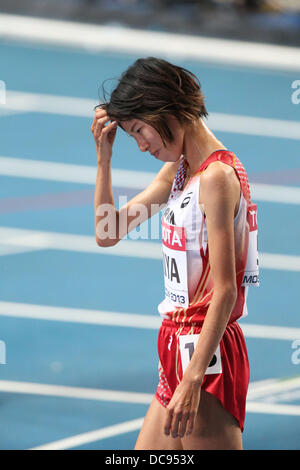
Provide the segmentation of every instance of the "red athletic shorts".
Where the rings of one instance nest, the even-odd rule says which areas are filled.
[[[223,406],[227,410],[236,418],[242,431],[244,427],[246,398],[249,381],[249,361],[244,336],[240,327],[236,321],[228,324],[220,344],[207,370],[201,387],[219,399]],[[159,370],[159,382],[155,396],[163,406],[167,407],[189,361],[196,345],[197,337],[201,330],[201,324],[180,324],[164,319],[160,328],[158,338]]]

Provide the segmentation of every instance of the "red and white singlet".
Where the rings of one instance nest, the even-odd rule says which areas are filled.
[[[248,286],[259,286],[257,240],[257,205],[251,203],[250,192],[247,176],[242,164],[232,152],[221,150],[213,153],[199,168],[183,191],[176,189],[174,181],[170,196],[162,217],[163,261],[164,265],[165,299],[158,305],[158,310],[162,317],[178,322],[194,322],[203,321],[213,294],[213,281],[210,269],[206,219],[204,213],[199,206],[200,176],[210,163],[217,161],[225,163],[233,167],[238,175],[241,186],[241,192],[239,210],[234,220],[236,275],[238,292],[237,301],[231,314],[230,321],[234,321],[240,317],[248,315],[246,301]]]
[[[192,356],[213,295],[214,285],[209,260],[208,240],[205,208],[199,206],[200,176],[212,162],[219,161],[229,165],[235,170],[240,182],[241,190],[239,209],[234,221],[235,256],[236,268],[237,299],[222,339],[209,365],[202,383],[202,388],[217,397],[225,408],[236,418],[242,430],[244,425],[246,398],[249,379],[249,362],[243,334],[236,320],[247,315],[246,299],[249,286],[259,286],[259,274],[257,240],[257,206],[251,202],[250,190],[247,176],[243,166],[234,153],[224,150],[219,150],[210,155],[195,173],[185,188],[182,189],[185,162],[182,157],[162,219],[163,258],[165,287],[165,299],[158,305],[158,310],[163,319],[158,338],[159,368],[160,381],[156,393],[157,398],[163,406],[167,406]]]

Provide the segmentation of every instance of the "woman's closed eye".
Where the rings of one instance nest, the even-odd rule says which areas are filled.
[[[136,133],[140,134],[140,132],[142,128],[142,127],[137,130],[133,132]],[[134,138],[134,135],[130,134],[128,134],[130,138],[131,137]]]

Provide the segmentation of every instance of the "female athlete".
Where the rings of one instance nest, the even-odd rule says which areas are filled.
[[[139,59],[123,73],[109,100],[97,107],[91,129],[96,143],[97,159],[97,176],[95,188],[95,236],[100,247],[113,246],[142,222],[134,208],[144,206],[144,221],[164,205],[162,224],[165,296],[158,308],[162,321],[158,336],[159,370],[159,382],[155,396],[149,408],[135,446],[136,450],[147,449],[242,449],[242,433],[244,425],[246,398],[249,379],[249,363],[244,337],[236,320],[247,314],[246,301],[248,286],[258,285],[256,205],[252,204],[247,176],[242,164],[233,152],[227,150],[210,130],[204,120],[207,113],[199,81],[193,73],[159,58],[150,57]],[[112,189],[111,162],[113,145],[118,126],[135,139],[141,152],[148,152],[164,164],[150,185],[117,211],[114,203]]]

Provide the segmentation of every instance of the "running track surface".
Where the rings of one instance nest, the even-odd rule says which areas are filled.
[[[1,266],[0,301],[0,389],[1,411],[0,449],[52,448],[95,449],[132,449],[142,420],[157,384],[157,358],[156,345],[158,322],[157,305],[163,296],[163,277],[159,240],[130,239],[120,243],[114,252],[97,247],[94,240],[93,190],[96,157],[90,128],[94,105],[98,104],[98,88],[106,78],[116,78],[141,54],[84,50],[59,46],[14,41],[2,38],[0,42],[1,79],[6,85],[6,104],[0,105],[1,134],[0,167],[0,244]],[[300,190],[299,137],[288,134],[293,124],[299,127],[300,105],[291,103],[292,82],[299,78],[299,72],[258,67],[215,63],[201,60],[179,58],[176,62],[194,72],[200,79],[218,138],[243,161],[256,193],[259,207],[259,249],[261,253],[261,288],[250,291],[248,303],[249,316],[240,322],[245,332],[251,368],[251,381],[244,435],[244,449],[299,449],[300,415],[300,393],[299,256],[299,194]],[[117,204],[137,193],[161,166],[154,158],[138,151],[133,140],[118,130],[112,163],[115,200]],[[241,130],[234,120],[236,116],[251,117],[248,130]],[[218,130],[217,116],[228,122],[230,130]]]

